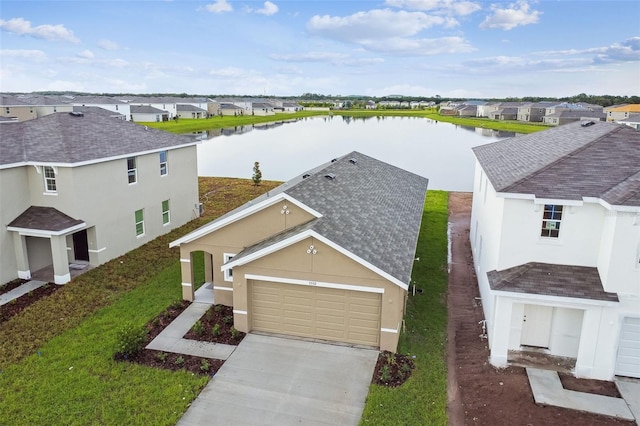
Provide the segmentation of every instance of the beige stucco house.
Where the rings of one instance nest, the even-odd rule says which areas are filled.
[[[245,332],[256,331],[355,344],[395,351],[402,323],[421,221],[428,180],[357,152],[353,152],[295,178],[275,189],[171,243],[171,247],[179,246],[182,265],[182,288],[184,300],[194,300],[193,261],[195,253],[204,252],[206,285],[213,285],[215,302],[233,306],[235,328]]]
[[[86,107],[84,112],[57,113],[24,122],[4,124],[0,137],[0,217],[2,224],[0,231],[0,284],[16,278],[30,279],[32,272],[53,266],[53,280],[60,284],[70,281],[70,268],[101,264],[137,247],[199,216],[196,142],[190,138],[152,129],[112,117],[99,108]]]

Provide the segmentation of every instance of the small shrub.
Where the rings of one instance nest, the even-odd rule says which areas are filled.
[[[164,363],[166,360],[168,355],[167,354],[167,353],[160,351],[162,352],[158,352],[155,356],[155,358],[159,361]]]
[[[231,315],[227,315],[221,320],[226,324],[232,324],[233,322],[233,316]]]
[[[171,303],[170,308],[175,309],[180,309],[182,306],[182,301],[180,300],[176,300]]]
[[[141,328],[129,323],[127,323],[118,330],[117,341],[117,352],[126,356],[136,356],[143,348],[143,347],[147,332],[146,328]]]
[[[400,368],[401,371],[406,374],[411,372],[412,370],[411,366],[407,363],[403,363]]]
[[[196,321],[193,327],[193,331],[198,335],[200,336],[204,334],[205,330],[204,326],[200,320]]]
[[[241,333],[234,327],[233,326],[230,330],[230,331],[232,338],[236,338]]]
[[[214,310],[219,313],[223,311],[224,309],[224,305],[218,304],[214,306]]]
[[[202,359],[200,367],[200,370],[204,372],[208,372],[209,371],[211,366],[207,359]]]
[[[391,373],[390,369],[388,365],[384,365],[381,370],[380,379],[380,381],[385,382],[387,382],[391,380]]]
[[[217,322],[212,328],[212,330],[211,331],[213,336],[219,336],[220,332],[220,326]]]
[[[183,365],[185,361],[183,357],[181,356],[179,356],[179,357],[174,360],[176,361],[174,361],[176,365],[181,366]]]
[[[208,309],[206,312],[205,316],[208,321],[210,321],[212,318],[212,314],[213,316],[211,309]]]
[[[396,357],[394,353],[390,353],[392,354],[389,354],[387,361],[389,365],[395,365],[396,363]]]

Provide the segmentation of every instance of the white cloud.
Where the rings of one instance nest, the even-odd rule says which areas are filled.
[[[467,53],[477,50],[473,46],[464,39],[460,37],[443,37],[445,38],[426,39],[391,38],[362,44],[369,50],[399,56],[424,56],[442,54]]]
[[[62,24],[54,25],[47,24],[34,27],[32,27],[31,22],[21,18],[14,18],[7,21],[0,19],[0,28],[8,32],[20,35],[24,35],[51,41],[65,41],[73,43],[80,43],[79,39],[74,35],[72,31],[65,28]]]
[[[471,14],[481,9],[481,6],[477,3],[469,1],[441,0],[386,0],[384,4],[394,7],[413,10],[432,11],[436,13],[446,13],[463,16]]]
[[[252,12],[257,14],[261,14],[266,16],[270,16],[276,14],[279,10],[278,6],[275,4],[269,1],[265,1],[263,7],[259,9],[249,9],[249,12]]]
[[[349,55],[329,52],[306,52],[299,54],[272,54],[268,56],[272,59],[287,62],[332,62],[337,60],[346,58]]]
[[[46,60],[47,56],[44,51],[40,50],[27,50],[17,49],[13,50],[7,49],[0,49],[0,57],[3,57],[10,58],[8,57],[26,59],[36,61],[41,61]]]
[[[387,9],[377,9],[364,12],[360,12],[344,17],[325,15],[317,15],[312,17],[307,24],[307,28],[310,33],[342,41],[358,43],[365,41],[385,39],[391,37],[405,37],[414,35],[425,29],[436,25],[449,26],[456,25],[457,21],[437,16],[433,16],[420,12],[394,11]]]
[[[636,62],[640,61],[640,37],[631,37],[620,43],[615,43],[609,46],[588,48],[586,49],[572,49],[536,52],[532,55],[547,57],[552,56],[578,56],[593,57],[594,63],[608,63],[631,62]]]
[[[255,72],[235,67],[224,67],[226,68],[212,69],[209,71],[209,75],[221,78],[233,79],[236,78],[242,78],[251,75],[255,75]]]
[[[233,8],[227,1],[228,0],[216,0],[214,3],[205,5],[204,8],[208,11],[214,13],[219,13],[230,12],[234,9]]]
[[[510,30],[519,26],[527,25],[537,23],[542,12],[534,10],[531,10],[529,4],[525,1],[517,1],[519,2],[509,4],[507,8],[502,8],[498,5],[492,3],[491,8],[493,14],[486,17],[484,21],[480,24],[480,28],[485,29],[495,29]]]
[[[78,57],[86,59],[92,59],[94,58],[94,54],[89,50],[84,50],[78,53],[77,54]]]
[[[103,39],[98,42],[98,46],[103,49],[111,51],[120,50],[121,48],[118,43],[115,42],[107,39]]]

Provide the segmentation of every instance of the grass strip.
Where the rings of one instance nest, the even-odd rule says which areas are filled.
[[[108,262],[76,278],[52,295],[37,301],[3,324],[0,330],[0,370],[34,353],[50,339],[78,326],[82,321],[100,309],[113,303],[124,294],[152,279],[158,272],[175,263],[179,258],[178,248],[169,249],[169,243],[205,223],[277,186],[279,182],[265,181],[259,186],[254,186],[251,180],[245,179],[213,178],[199,178],[200,197],[205,209],[203,217],[192,221],[142,246]],[[179,276],[174,283],[179,288],[180,280]]]
[[[107,425],[174,425],[206,383],[209,378],[185,372],[171,372],[113,360],[119,327],[125,322],[141,327],[165,309],[172,301],[180,299],[180,263],[173,260],[173,264],[142,285],[124,295],[115,303],[98,311],[79,325],[46,343],[37,353],[3,370],[0,375],[0,387],[4,396],[0,399],[0,424],[52,425],[56,424],[73,425],[102,424]]]
[[[399,353],[415,356],[415,368],[410,378],[402,386],[390,388],[372,384],[361,421],[361,425],[447,425],[446,407],[447,401],[446,335],[447,320],[446,299],[447,279],[447,252],[448,192],[428,190],[416,254],[419,260],[415,262],[412,275],[417,287],[422,289],[424,293],[414,296],[409,296],[405,318],[405,328],[400,337]]]
[[[268,116],[226,116],[207,119],[182,119],[177,121],[159,122],[147,122],[139,124],[179,134],[254,124],[292,120],[307,117],[326,115],[330,114],[362,118],[370,117],[391,116],[425,118],[464,126],[490,129],[495,130],[508,131],[525,134],[547,129],[550,127],[539,123],[526,123],[518,121],[502,121],[483,118],[441,115],[434,109],[426,110],[335,110],[330,112],[324,111],[304,111],[286,114],[279,114]]]

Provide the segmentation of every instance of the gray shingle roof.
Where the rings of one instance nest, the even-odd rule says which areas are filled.
[[[206,113],[207,111],[201,108],[199,108],[195,106],[187,104],[178,104],[176,107],[177,111],[182,112],[204,112]]]
[[[80,224],[85,223],[81,220],[75,219],[65,214],[54,208],[50,207],[31,206],[10,223],[6,226],[12,227],[36,230],[41,230],[55,232],[64,230]]]
[[[575,298],[619,302],[616,293],[604,292],[597,268],[550,264],[533,262],[500,271],[488,271],[487,276],[492,290],[496,290],[521,293]]]
[[[168,112],[148,105],[131,105],[130,108],[130,112],[133,114],[168,114]]]
[[[176,148],[197,143],[191,137],[176,135],[107,116],[90,110],[82,116],[74,116],[69,113],[57,113],[32,120],[3,126],[0,136],[0,165],[30,162],[68,164],[95,161],[105,158],[121,156],[148,151]]]
[[[567,124],[559,127],[523,136],[516,137],[473,148],[476,157],[497,192],[531,194],[539,198],[582,200],[584,196],[600,198],[613,205],[640,206],[640,133],[629,126],[596,121],[593,125],[585,127],[579,122]]]
[[[428,183],[427,179],[357,152],[353,152],[307,173],[311,176],[304,178],[299,176],[270,192],[270,197],[283,192],[322,214],[322,217],[279,234],[246,249],[234,257],[234,261],[306,230],[312,230],[404,283],[408,284],[410,280]],[[229,214],[234,214],[266,198],[266,194],[252,203],[242,206]],[[335,175],[335,179],[329,179],[324,176],[331,173]]]

